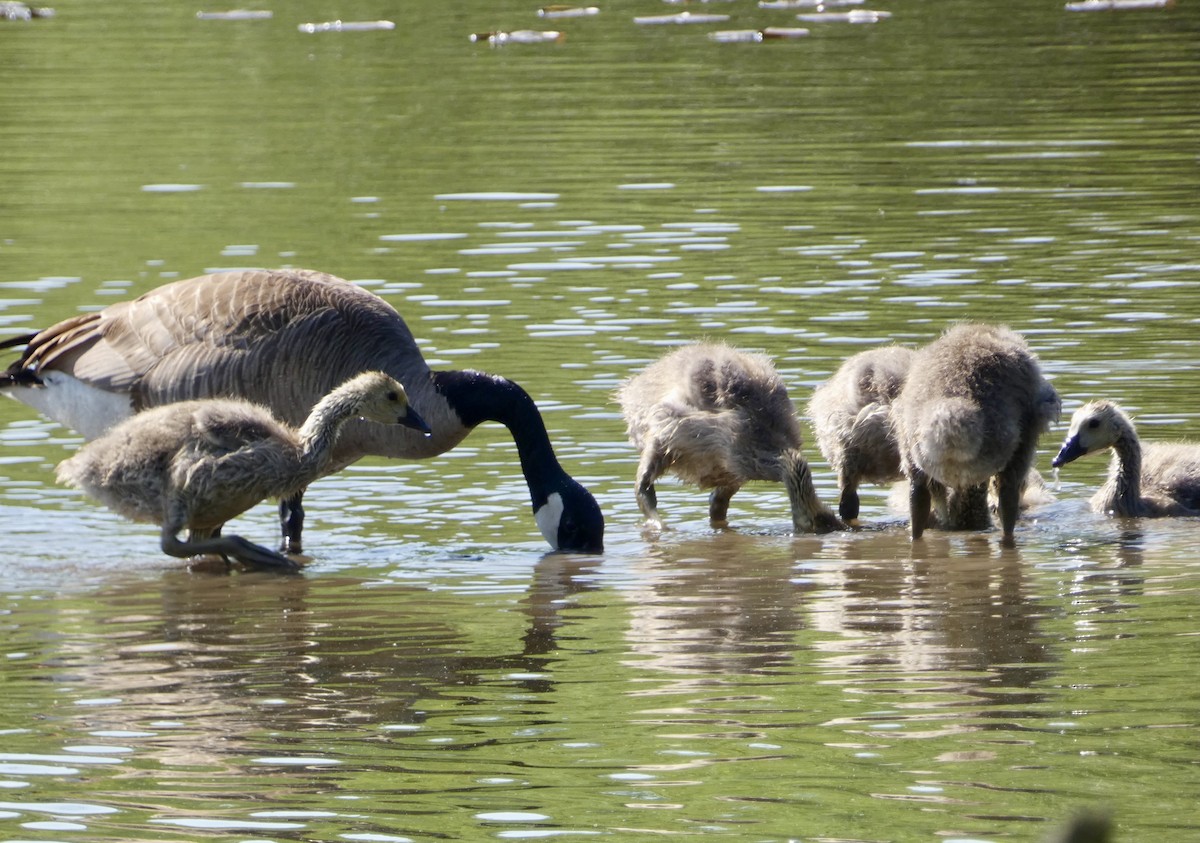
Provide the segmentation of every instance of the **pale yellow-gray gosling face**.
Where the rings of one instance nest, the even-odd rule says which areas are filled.
[[[1119,406],[1110,401],[1103,400],[1087,403],[1074,412],[1067,436],[1060,450],[1051,463],[1056,469],[1085,455],[1109,448],[1134,431],[1132,422]]]
[[[395,379],[383,372],[373,371],[364,373],[350,380],[342,387],[362,395],[360,411],[361,418],[384,424],[399,424],[426,434],[431,432],[429,426],[409,405],[407,393],[402,385]]]

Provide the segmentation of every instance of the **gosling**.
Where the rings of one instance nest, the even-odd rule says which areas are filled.
[[[929,521],[931,505],[936,504],[940,513],[946,510],[948,493],[974,502],[971,511],[988,513],[978,502],[986,500],[986,486],[994,476],[1004,544],[1012,545],[1023,485],[1035,458],[1038,437],[1060,413],[1061,403],[1056,391],[1042,375],[1036,358],[1021,335],[1005,327],[962,323],[917,352],[903,388],[893,408],[903,470],[909,481],[910,518],[912,539],[920,539]]]
[[[1132,420],[1117,403],[1106,400],[1085,404],[1073,414],[1068,435],[1051,465],[1057,468],[1086,455],[1111,448],[1113,452],[1106,481],[1090,500],[1093,511],[1123,517],[1152,517],[1200,515],[1200,445],[1189,443],[1141,443]]]
[[[730,498],[749,480],[782,481],[790,499],[793,528],[798,532],[828,532],[845,526],[817,497],[808,463],[801,453],[802,437],[798,418],[783,382],[767,355],[743,352],[721,343],[697,343],[676,349],[624,383],[615,396],[622,408],[630,440],[640,454],[636,483],[636,499],[649,527],[661,528],[654,482],[668,471],[683,481],[711,491],[709,505],[710,523],[716,527],[726,526]]]
[[[409,405],[403,385],[382,372],[366,372],[346,382],[321,399],[298,430],[274,418],[265,408],[244,401],[219,399],[181,402],[149,409],[117,425],[56,467],[58,481],[80,489],[127,519],[161,525],[161,549],[170,556],[182,558],[213,554],[250,565],[293,571],[300,566],[287,557],[235,535],[220,535],[224,523],[269,497],[288,497],[319,477],[331,458],[333,447],[344,425],[354,417],[413,428],[428,435],[431,429]],[[190,532],[186,541],[177,536],[185,528]]]
[[[863,351],[848,358],[831,377],[814,391],[808,409],[819,449],[837,475],[840,493],[838,513],[847,524],[856,524],[860,511],[859,486],[861,482],[882,483],[894,482],[902,478],[899,447],[894,435],[891,417],[892,404],[899,394],[907,376],[914,354],[912,349],[894,345]]]

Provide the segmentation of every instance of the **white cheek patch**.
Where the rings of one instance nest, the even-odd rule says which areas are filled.
[[[556,492],[549,496],[546,503],[535,512],[535,520],[545,540],[555,549],[559,549],[558,532],[564,507],[562,495]]]
[[[110,428],[133,414],[128,395],[106,391],[88,385],[84,382],[60,372],[48,372],[42,375],[44,386],[15,388],[7,391],[10,396],[26,404],[45,416],[75,431],[90,440],[104,433]]]

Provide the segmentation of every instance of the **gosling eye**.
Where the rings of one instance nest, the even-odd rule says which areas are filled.
[[[398,392],[392,390],[387,393],[387,401],[395,402],[399,400]]]
[[[1100,420],[1093,418],[1088,421],[1088,428],[1094,430],[1100,426]]]

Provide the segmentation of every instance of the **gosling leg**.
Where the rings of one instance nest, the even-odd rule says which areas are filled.
[[[847,480],[842,482],[842,486],[838,509],[838,514],[846,524],[856,524],[860,513],[860,500],[855,483]]]
[[[248,565],[264,567],[287,571],[299,571],[299,565],[287,557],[252,543],[236,535],[222,536],[220,526],[212,529],[190,531],[187,542],[180,540],[178,535],[187,523],[187,507],[180,499],[171,496],[164,504],[164,515],[160,538],[161,549],[168,555],[185,559],[200,555],[211,554],[225,558],[232,557]]]
[[[1033,448],[1022,448],[1014,458],[996,477],[999,514],[1003,533],[1001,541],[1004,546],[1015,546],[1014,532],[1019,513],[1020,500],[1025,480],[1032,462]]]
[[[181,541],[169,526],[164,526],[161,536],[161,546],[163,551],[171,556],[185,559],[200,555],[211,554],[234,558],[249,566],[269,568],[284,571],[297,571],[301,568],[296,562],[272,550],[252,543],[238,535],[214,536],[203,538],[194,538],[188,541]]]
[[[710,493],[709,506],[710,524],[714,527],[724,527],[728,525],[727,515],[730,502],[732,497],[740,487],[717,487]]]
[[[985,530],[991,528],[992,521],[989,509],[987,483],[974,486],[946,491],[945,511],[943,528],[949,530]]]
[[[657,511],[657,500],[654,482],[666,470],[666,456],[658,451],[653,442],[647,444],[640,461],[637,475],[636,494],[638,504],[648,526],[661,529],[662,523]]]
[[[910,519],[912,540],[917,540],[921,538],[928,523],[932,500],[932,495],[927,476],[918,470],[913,469],[910,479]]]

